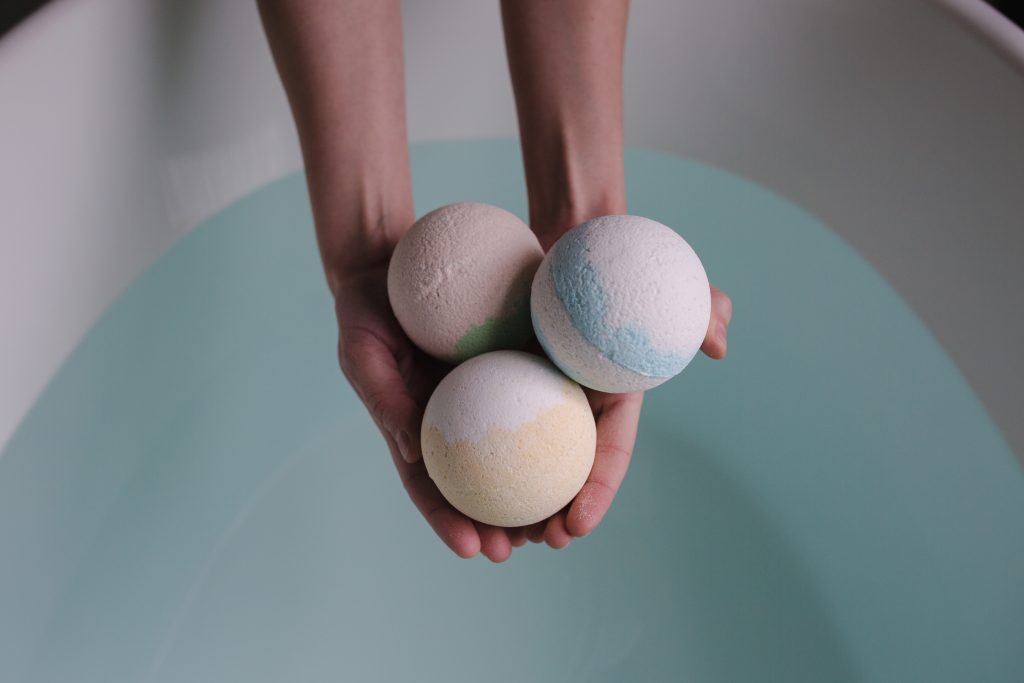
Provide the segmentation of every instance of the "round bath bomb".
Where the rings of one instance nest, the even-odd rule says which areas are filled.
[[[458,203],[439,208],[421,217],[400,240],[393,253],[388,270],[388,295],[395,315],[404,331],[415,344],[430,355],[451,363],[457,363],[487,351],[522,347],[532,335],[529,306],[531,280],[543,256],[543,251],[533,232],[513,214],[498,207],[480,203]]]
[[[682,371],[700,349],[710,321],[710,287],[704,268],[691,246],[668,226],[640,216],[612,215],[585,221],[564,234],[545,257],[533,280],[531,299],[532,322],[539,341],[551,360],[570,377],[589,388],[616,393],[645,390],[660,384]]]
[[[563,375],[546,359],[520,351],[498,351],[480,355],[456,367],[440,383],[426,405],[421,432],[422,454],[428,473],[446,499],[458,510],[477,521],[507,527],[527,525],[548,518],[571,501],[585,483],[593,464],[596,444],[596,423],[583,390],[574,382]]]

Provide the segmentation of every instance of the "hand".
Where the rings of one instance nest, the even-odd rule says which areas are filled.
[[[386,291],[386,266],[375,266],[348,274],[339,282],[336,312],[339,328],[339,361],[343,372],[368,409],[385,440],[410,499],[444,543],[460,557],[469,558],[480,552],[496,563],[508,559],[513,548],[523,545],[527,538],[535,542],[545,541],[553,548],[565,548],[574,537],[585,536],[595,528],[609,508],[629,465],[636,435],[643,393],[615,394],[586,390],[597,424],[597,444],[595,462],[587,482],[571,504],[548,519],[526,528],[503,528],[480,523],[465,516],[447,502],[429,476],[422,461],[419,436],[423,410],[432,391],[451,367],[424,354],[405,336],[391,310]],[[727,295],[712,286],[712,317],[702,350],[712,358],[723,358],[726,351],[726,334],[731,315],[731,303]]]
[[[386,290],[386,266],[373,266],[340,277],[337,288],[336,311],[339,328],[339,361],[343,372],[369,411],[388,445],[395,465],[410,499],[443,542],[460,557],[469,558],[481,552],[495,563],[508,559],[513,547],[526,543],[525,530],[496,527],[471,520],[448,503],[429,476],[422,461],[420,446],[420,430],[423,410],[434,388],[451,367],[428,356],[414,346],[401,329],[391,310]]]
[[[554,549],[565,548],[573,538],[587,535],[596,527],[610,507],[629,466],[637,432],[643,393],[611,394],[587,389],[587,394],[597,424],[597,444],[593,468],[582,489],[568,506],[548,519],[527,527],[526,534],[530,541],[537,543],[544,541]],[[732,304],[730,298],[718,288],[711,286],[712,312],[707,333],[701,350],[712,359],[723,359],[726,354],[728,326],[732,315]]]

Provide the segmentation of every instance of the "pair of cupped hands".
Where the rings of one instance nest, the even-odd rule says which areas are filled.
[[[403,484],[413,503],[443,542],[460,557],[469,558],[481,553],[495,563],[509,559],[513,549],[529,542],[545,542],[554,549],[564,548],[575,538],[586,536],[597,526],[609,508],[628,469],[636,437],[643,393],[610,394],[584,388],[596,420],[596,451],[592,472],[574,500],[549,518],[525,527],[505,528],[478,522],[460,513],[443,496],[429,476],[420,453],[420,431],[423,411],[433,390],[452,366],[427,356],[406,337],[392,311],[387,294],[387,258],[372,264],[346,268],[336,284],[335,308],[339,330],[338,356],[342,371],[366,407],[386,441]],[[711,285],[711,318],[701,351],[713,359],[725,358],[728,326],[732,315],[732,302],[724,292]],[[546,251],[551,247],[558,235],[538,235]],[[393,243],[384,250],[390,257]]]

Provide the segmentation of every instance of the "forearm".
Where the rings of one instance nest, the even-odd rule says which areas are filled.
[[[588,217],[625,211],[625,186],[623,164],[622,64],[629,0],[502,0],[502,11],[507,54],[516,100],[530,208],[530,223],[546,247],[566,228]]]
[[[406,130],[400,5],[398,0],[261,0],[258,4],[266,33],[291,107],[299,135],[321,255],[331,291],[337,296],[340,280],[351,270],[383,264],[398,238],[414,219]]]

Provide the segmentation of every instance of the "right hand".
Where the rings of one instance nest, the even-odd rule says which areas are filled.
[[[364,404],[383,435],[409,497],[442,541],[460,557],[469,558],[480,552],[495,563],[509,558],[513,547],[526,543],[526,530],[497,527],[474,521],[456,510],[443,496],[427,473],[420,449],[420,432],[423,410],[434,388],[451,367],[426,355],[411,342],[401,329],[391,309],[387,294],[386,264],[357,269],[342,276],[338,282],[335,308],[339,329],[338,355],[342,371]]]

